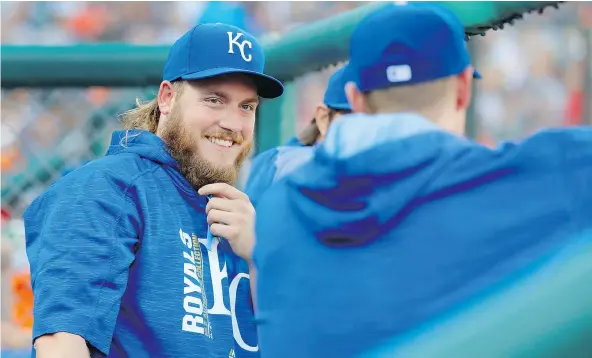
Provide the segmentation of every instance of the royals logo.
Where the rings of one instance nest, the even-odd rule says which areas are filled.
[[[243,40],[239,42],[244,33],[238,33],[234,36],[232,32],[227,32],[228,36],[229,43],[229,47],[228,54],[234,54],[234,46],[238,47],[241,56],[246,62],[250,62],[252,59],[252,54],[245,54],[245,46],[252,50],[252,45],[251,41],[247,40]]]
[[[202,255],[201,245],[206,246],[207,240],[185,232],[179,228],[179,236],[185,247],[183,254],[184,262],[183,267],[184,295],[183,306],[185,314],[182,320],[182,331],[203,335],[211,339],[215,338],[216,332],[212,328],[210,320],[212,315],[231,315],[232,329],[235,342],[243,349],[250,352],[258,352],[258,346],[250,346],[244,340],[240,331],[236,315],[236,304],[239,282],[244,279],[248,282],[250,278],[247,273],[240,273],[233,278],[229,284],[227,294],[229,299],[230,307],[226,307],[224,300],[225,293],[223,288],[222,281],[228,278],[226,263],[220,268],[221,263],[218,254],[218,240],[213,241],[211,250],[204,250]],[[206,290],[211,290],[214,302],[208,302]],[[210,275],[211,286],[205,284],[204,275]]]

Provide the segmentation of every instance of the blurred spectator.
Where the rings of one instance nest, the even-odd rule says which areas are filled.
[[[503,140],[520,138],[544,127],[583,124],[583,103],[585,44],[582,24],[578,24],[578,10],[590,9],[590,5],[583,3],[569,3],[561,6],[559,11],[547,10],[544,15],[530,14],[510,28],[506,27],[504,31],[490,32],[484,37],[476,37],[470,40],[476,42],[476,66],[482,73],[484,78],[476,83],[475,113],[478,130],[478,138],[491,144]]]
[[[5,349],[29,349],[31,342],[32,312],[32,291],[28,271],[28,265],[24,245],[24,226],[22,220],[12,219],[9,213],[3,209],[2,214],[1,259],[1,307],[2,318],[1,327],[2,334],[1,338],[2,356],[5,356]]]

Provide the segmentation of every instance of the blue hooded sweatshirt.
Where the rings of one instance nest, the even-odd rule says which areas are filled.
[[[258,357],[258,347],[251,300],[248,265],[230,251],[229,247],[215,241],[210,251],[205,246],[208,228],[205,213],[206,197],[198,195],[180,173],[178,164],[168,153],[162,140],[151,132],[139,131],[113,133],[110,147],[106,156],[85,165],[62,178],[34,201],[24,214],[27,246],[34,297],[34,316],[33,337],[59,332],[70,332],[83,337],[91,346],[91,356],[126,357]]]
[[[250,174],[245,187],[245,192],[249,197],[252,204],[256,206],[259,198],[272,184],[310,159],[313,152],[313,147],[304,145],[297,137],[292,137],[282,146],[272,148],[265,151],[255,157],[251,166]]]
[[[592,226],[592,128],[542,131],[520,143],[507,143],[493,150],[441,130],[423,118],[409,114],[393,115],[347,115],[332,125],[323,144],[316,148],[311,160],[278,182],[263,195],[258,206],[254,260],[258,269],[257,292],[257,319],[262,357],[354,357],[380,344],[436,321],[476,299],[500,290],[535,270]]]

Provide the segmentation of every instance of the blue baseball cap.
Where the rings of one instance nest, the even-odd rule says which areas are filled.
[[[264,73],[265,57],[263,47],[251,34],[235,26],[219,23],[208,23],[195,26],[176,41],[171,48],[163,72],[163,80],[171,81],[180,80],[193,80],[209,78],[225,74],[238,73],[249,75],[255,83],[259,96],[266,98],[275,98],[281,96],[284,90],[283,86],[280,81]]]
[[[417,84],[459,74],[470,65],[470,60],[463,25],[454,13],[441,5],[415,3],[411,4],[391,4],[370,14],[357,25],[350,39],[350,51],[349,76],[356,84],[359,90],[364,92],[396,86]],[[475,70],[474,77],[481,77]]]
[[[348,102],[345,92],[345,85],[349,80],[346,70],[347,66],[344,66],[335,72],[329,79],[327,87],[324,96],[324,103],[327,107],[332,108],[338,110],[342,110],[351,111],[351,108]]]

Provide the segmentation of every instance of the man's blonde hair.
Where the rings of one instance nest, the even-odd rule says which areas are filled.
[[[366,101],[368,108],[372,113],[385,112],[411,112],[422,113],[429,112],[441,106],[451,94],[451,92],[454,77],[447,77],[442,79],[412,85],[392,87],[386,89],[376,90],[365,94]]]
[[[152,133],[156,133],[160,117],[160,111],[157,97],[146,103],[142,103],[138,97],[136,100],[136,107],[123,113],[120,117],[123,126],[125,130],[139,129],[148,131]],[[172,86],[175,91],[175,96],[180,96],[186,83],[183,81],[172,82]]]

